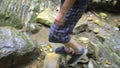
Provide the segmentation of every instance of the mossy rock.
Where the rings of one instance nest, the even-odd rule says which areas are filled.
[[[39,14],[38,15],[36,18],[36,21],[42,24],[50,26],[53,22],[57,12],[52,10],[53,9],[48,8]]]
[[[37,52],[34,51],[36,50],[35,46],[30,39],[26,33],[22,33],[15,29],[16,28],[10,27],[0,27],[0,45],[1,43],[0,48],[0,68],[12,68],[10,67],[14,65],[14,66],[18,65],[23,64],[33,59],[35,59],[35,55],[37,58],[38,53],[37,55]]]

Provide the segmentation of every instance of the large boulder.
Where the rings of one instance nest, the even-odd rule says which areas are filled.
[[[7,1],[9,0],[0,0],[0,10],[1,8],[0,15],[0,22],[1,20],[0,26],[10,26],[20,29],[24,26],[27,26],[31,23],[29,22],[33,22],[33,20],[36,15],[36,13],[38,13],[40,11],[42,10],[38,8],[42,8],[40,7],[44,8],[44,6],[41,6],[41,3],[44,3],[38,0],[18,0],[20,1],[13,0]]]
[[[51,21],[53,16],[54,16],[54,11],[52,11],[56,9],[56,5],[60,5],[60,0],[18,0],[20,1],[13,0],[7,1],[9,0],[0,0],[0,22],[1,20],[0,26],[11,26],[19,29],[25,26],[25,27],[30,26],[28,25],[32,22],[35,22],[35,17],[36,17],[38,13],[42,12],[43,13],[42,10],[43,12],[46,8],[50,7],[49,8],[53,10],[50,10],[50,13],[48,10],[47,14],[45,11],[45,16],[42,14],[41,16],[43,16],[42,18],[44,17],[46,18],[45,21],[47,19],[48,19],[48,23],[50,19]],[[49,17],[47,18],[46,17]],[[45,19],[42,19],[43,20]]]
[[[120,39],[120,33],[119,28],[110,24],[108,24],[106,20],[101,19],[94,15],[92,15],[92,19],[88,21],[86,21],[88,17],[83,17],[85,18],[84,22],[78,23],[75,29],[75,31],[77,35],[76,34],[75,38],[79,43],[87,48],[88,48],[88,56],[90,59],[87,65],[89,67],[85,67],[86,65],[83,66],[86,68],[118,68],[120,67],[119,63],[120,65],[120,41],[119,43]],[[103,24],[98,24],[101,23]],[[97,20],[99,21],[96,21]]]
[[[12,68],[12,67],[20,65],[28,62],[37,57],[38,53],[36,50],[35,46],[27,35],[27,34],[19,32],[19,31],[14,28],[10,27],[0,27],[0,68]]]

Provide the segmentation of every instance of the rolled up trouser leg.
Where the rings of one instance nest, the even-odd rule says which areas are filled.
[[[85,10],[89,1],[90,0],[76,0],[72,7],[70,9],[67,13],[64,20],[64,24],[60,26],[57,26],[55,23],[53,24],[52,25],[50,28],[49,40],[50,42],[59,43],[66,43],[70,41],[70,34],[72,33],[73,29],[80,18]]]

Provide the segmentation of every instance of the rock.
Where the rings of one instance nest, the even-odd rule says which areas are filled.
[[[79,40],[83,43],[88,44],[89,43],[89,39],[85,37],[79,37]]]
[[[99,55],[99,49],[98,45],[92,42],[90,42],[90,45],[88,47],[89,52],[88,53],[93,55],[94,60],[95,59],[98,59]]]
[[[49,30],[48,28],[42,27],[41,26],[41,30],[40,30],[35,34],[31,34],[30,37],[35,44],[35,46],[36,44],[39,49],[41,46],[45,46],[46,44],[47,43],[48,43]]]
[[[53,9],[48,8],[46,9],[42,12],[39,14],[38,15],[36,18],[36,21],[42,24],[49,26],[53,23],[55,17],[57,12],[52,10]]]
[[[30,23],[30,26],[27,27],[26,32],[31,32],[33,34],[37,33],[41,28],[41,25],[36,23]]]
[[[95,33],[99,33],[100,29],[99,31],[99,28],[95,27],[97,28],[94,28],[93,32]]]
[[[87,29],[89,30],[93,30],[91,31],[87,32],[89,31],[79,32],[74,38],[74,39],[78,39],[80,37],[85,37],[89,39],[89,43],[87,44],[81,44],[81,42],[80,40],[76,40],[80,43],[80,45],[87,46],[88,50],[88,57],[93,59],[92,60],[92,61],[94,68],[104,68],[108,67],[113,68],[118,68],[120,67],[119,63],[120,65],[120,41],[119,43],[120,39],[120,33],[118,29],[119,27],[119,25],[116,25],[117,28],[114,28],[116,27],[112,25],[107,23],[108,22],[104,20],[97,17],[98,16],[93,15],[94,18],[93,19],[95,20],[91,21],[84,22],[81,24],[78,25],[80,26],[76,27],[81,29],[77,29],[76,31],[80,31],[80,30],[85,28],[81,28],[81,26],[82,24],[86,24],[87,25]],[[110,61],[108,62],[106,63],[108,64],[104,64],[107,62],[105,61],[106,59]],[[87,66],[85,65],[83,65],[83,66]],[[84,21],[86,21],[85,19]],[[88,66],[88,63],[87,65]]]
[[[120,24],[115,25],[119,28],[119,32],[120,30]]]
[[[59,68],[59,65],[60,55],[53,53],[48,53],[45,58],[44,63],[44,67],[42,68]]]
[[[94,68],[94,65],[92,61],[90,60],[88,64],[88,68]]]
[[[15,28],[9,27],[0,27],[0,68],[10,68],[14,66],[18,66],[22,64],[26,63],[37,57],[38,53],[36,50],[35,46],[27,35],[28,34],[22,33],[21,33],[17,30]]]
[[[105,41],[106,36],[99,34],[97,34],[96,37],[99,38],[100,41],[103,42]]]
[[[87,19],[89,21],[93,21],[94,18],[93,17],[94,15],[90,12],[86,13],[88,14]]]
[[[95,60],[91,59],[90,59],[88,63],[88,68],[105,68],[103,67],[102,67],[98,64],[97,64]]]
[[[119,28],[118,27],[114,27],[114,30],[119,31]]]
[[[79,24],[75,26],[74,31],[73,29],[73,34],[78,34],[82,32],[89,31],[88,28],[88,24],[86,23],[82,24],[80,24],[79,26]]]
[[[1,0],[0,3],[0,9],[1,7],[0,16],[0,22],[1,20],[0,26],[10,26],[20,29],[25,25],[27,24],[28,25],[32,20],[33,22],[33,18],[35,14],[35,13],[34,7],[35,9],[38,5],[40,9],[40,6],[37,4],[41,3],[37,1],[39,0],[31,0],[33,1],[29,0],[18,0],[20,1],[13,0],[7,1],[9,0]],[[36,12],[40,12],[38,11],[37,11]]]
[[[104,19],[108,17],[109,16],[105,13],[101,12],[100,14],[99,12],[100,17]]]
[[[103,25],[103,21],[102,23],[99,19],[94,19],[94,23],[95,23],[101,26]]]

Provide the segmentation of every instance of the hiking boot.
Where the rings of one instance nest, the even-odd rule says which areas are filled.
[[[87,49],[83,49],[83,50],[82,54],[74,54],[76,53],[73,54],[71,59],[69,60],[67,64],[71,66],[73,66],[77,64],[79,61],[80,63],[80,61],[82,58],[83,57],[87,54],[88,50]]]
[[[62,47],[60,47],[56,48],[55,53],[61,54],[64,55],[71,55],[72,53],[73,52],[67,53],[65,50],[63,45]]]

